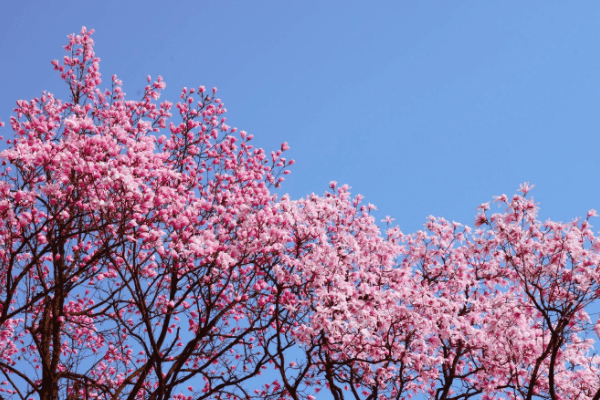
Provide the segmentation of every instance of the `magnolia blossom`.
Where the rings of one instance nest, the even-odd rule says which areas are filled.
[[[114,75],[104,90],[90,30],[82,29],[79,35],[70,35],[64,60],[51,62],[71,94],[63,101],[47,91],[30,101],[19,101],[9,124],[14,136],[0,156],[0,396],[21,399],[188,399],[394,399],[427,398],[439,400],[496,399],[600,399],[600,359],[593,350],[600,331],[596,312],[600,290],[600,243],[589,222],[598,212],[590,209],[586,218],[567,223],[537,220],[538,206],[529,195],[534,185],[522,184],[517,195],[495,197],[496,213],[488,201],[479,207],[474,227],[430,216],[421,232],[404,233],[386,216],[383,233],[374,216],[377,208],[332,180],[327,193],[298,199],[273,194],[271,188],[280,186],[295,160],[286,160],[287,141],[270,154],[251,145],[252,135],[227,125],[225,104],[203,86],[182,89],[179,102],[159,101],[165,81],[149,77],[140,100],[125,99],[121,81]]]

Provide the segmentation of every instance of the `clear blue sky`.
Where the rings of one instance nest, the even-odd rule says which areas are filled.
[[[472,225],[476,206],[498,194],[512,194],[524,180],[536,184],[533,194],[542,207],[541,218],[568,221],[592,208],[600,209],[600,136],[600,6],[599,2],[493,1],[224,1],[26,1],[4,1],[0,7],[0,119],[7,121],[17,99],[29,99],[44,90],[61,93],[64,89],[49,61],[62,57],[67,34],[78,31],[82,25],[95,29],[96,50],[106,82],[113,73],[124,80],[126,93],[135,97],[144,86],[146,75],[163,75],[167,83],[166,99],[175,100],[182,86],[217,86],[229,111],[228,123],[254,134],[257,145],[271,151],[287,140],[297,161],[283,189],[294,197],[326,191],[330,179],[347,184],[378,206],[381,219],[389,213],[406,233],[420,229],[430,213]],[[1,134],[11,135],[6,126]]]
[[[183,1],[21,0],[0,3],[0,118],[7,122],[17,99],[30,99],[45,90],[64,94],[64,88],[49,62],[62,56],[67,33],[78,32],[82,25],[95,29],[96,50],[106,80],[115,73],[124,81],[126,92],[137,99],[148,75],[162,75],[167,83],[164,99],[176,100],[181,86],[217,86],[228,109],[228,123],[255,135],[256,144],[270,151],[286,140],[291,146],[290,156],[298,161],[283,188],[295,198],[325,191],[330,180],[346,183],[379,207],[378,217],[390,214],[407,234],[420,228],[430,214],[472,225],[476,206],[502,193],[512,194],[524,180],[537,185],[532,194],[542,204],[541,218],[568,221],[592,208],[600,209],[600,3],[589,1],[565,2],[531,1],[251,1],[247,0]],[[7,126],[0,135],[11,136]]]

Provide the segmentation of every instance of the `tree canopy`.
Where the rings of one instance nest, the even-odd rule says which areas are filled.
[[[484,399],[600,399],[600,371],[594,345],[600,331],[596,310],[600,293],[600,243],[589,222],[596,212],[569,223],[537,220],[538,207],[529,193],[532,186],[523,183],[518,195],[497,197],[498,212],[492,214],[489,203],[480,205],[474,228],[431,216],[422,231],[406,235],[386,217],[384,233],[360,195],[352,196],[348,186],[332,182],[328,192],[297,200],[275,194],[294,161],[284,158],[287,143],[269,154],[251,144],[252,135],[227,125],[223,102],[216,97],[216,89],[184,88],[177,104],[159,100],[165,82],[149,78],[140,100],[127,100],[116,75],[104,91],[90,31],[83,28],[79,35],[70,35],[64,60],[51,62],[68,88],[68,99],[62,100],[47,92],[30,101],[19,101],[9,125],[15,135],[0,154],[0,350],[1,395],[22,399],[313,399],[323,396],[336,399],[407,399],[418,395],[437,400]]]

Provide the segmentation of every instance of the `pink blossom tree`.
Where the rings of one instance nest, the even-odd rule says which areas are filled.
[[[126,100],[120,80],[113,76],[109,90],[100,90],[99,60],[93,52],[92,31],[85,30],[70,36],[65,59],[52,63],[69,89],[69,98],[64,101],[47,92],[28,102],[19,100],[10,124],[14,135],[0,154],[0,335],[0,395],[23,399],[313,399],[323,396],[336,399],[406,399],[418,396],[439,400],[494,399],[600,399],[600,366],[593,348],[600,326],[591,312],[600,295],[600,241],[592,232],[589,217],[567,224],[537,221],[537,206],[528,195],[531,186],[524,184],[521,195],[497,197],[501,212],[489,215],[489,204],[480,205],[474,229],[431,216],[423,231],[405,235],[387,219],[384,235],[371,213],[374,207],[332,181],[330,193],[297,200],[273,195],[270,188],[279,186],[293,161],[283,157],[287,144],[269,155],[251,145],[252,135],[226,125],[224,104],[204,87],[183,89],[178,104],[158,101],[165,82],[150,79],[140,100]]]
[[[0,358],[0,370],[6,379],[1,391],[24,399],[36,394],[43,400],[72,396],[84,398],[207,398],[217,394],[247,397],[244,381],[260,373],[266,359],[255,344],[275,318],[269,311],[273,284],[267,278],[285,247],[285,220],[268,188],[281,182],[290,162],[281,156],[287,145],[269,156],[249,143],[253,137],[226,125],[224,103],[203,88],[184,90],[176,107],[180,122],[169,122],[169,138],[153,135],[168,126],[173,104],[156,102],[165,85],[161,78],[149,82],[140,101],[125,100],[120,81],[113,76],[110,90],[100,91],[99,59],[93,53],[92,31],[70,36],[65,61],[52,63],[70,89],[70,100],[62,102],[48,92],[29,102],[17,101],[16,115],[10,121],[15,137],[1,156],[3,160],[0,209],[0,236],[2,352]]]
[[[488,216],[489,204],[482,204],[476,220],[477,230],[431,217],[424,231],[406,236],[394,229],[388,230],[388,241],[398,246],[387,251],[380,247],[372,253],[396,257],[392,266],[382,259],[365,258],[351,267],[374,275],[359,275],[347,286],[339,282],[329,287],[319,283],[315,289],[312,312],[292,335],[316,349],[308,358],[319,371],[334,399],[403,399],[418,395],[433,399],[600,399],[599,357],[594,353],[594,338],[600,333],[598,319],[594,323],[588,313],[591,306],[597,306],[600,289],[600,240],[593,235],[588,219],[597,213],[590,210],[588,218],[567,224],[537,221],[537,205],[525,196],[530,188],[526,183],[522,188],[523,196],[515,195],[510,201],[505,195],[497,198],[504,211]],[[335,246],[343,250],[350,242],[346,240]],[[327,257],[321,263],[330,263],[333,257]],[[325,279],[335,279],[324,270]],[[335,269],[345,264],[338,261]]]

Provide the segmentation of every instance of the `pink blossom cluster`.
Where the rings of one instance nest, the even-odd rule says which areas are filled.
[[[9,124],[15,134],[0,157],[0,394],[22,399],[319,399],[407,399],[419,396],[438,400],[487,399],[600,399],[600,360],[593,350],[600,328],[595,310],[600,294],[600,243],[588,220],[598,214],[592,209],[586,218],[567,223],[537,221],[538,206],[528,194],[532,186],[523,184],[519,195],[497,197],[498,213],[490,213],[490,202],[479,206],[474,228],[431,216],[422,231],[404,235],[388,216],[384,233],[371,213],[376,208],[333,181],[327,193],[297,200],[274,194],[271,188],[280,186],[294,161],[284,157],[288,143],[269,154],[251,144],[252,135],[227,125],[224,103],[204,87],[183,89],[178,103],[158,102],[166,82],[149,78],[140,100],[126,100],[121,81],[114,75],[104,91],[90,31],[83,28],[79,35],[70,35],[64,60],[51,62],[69,88],[70,98],[64,101],[47,92],[30,101],[19,101]]]

